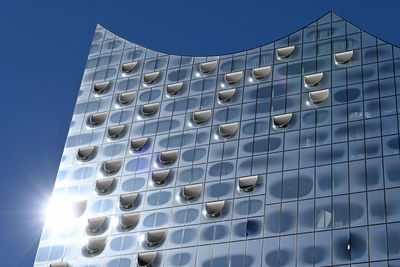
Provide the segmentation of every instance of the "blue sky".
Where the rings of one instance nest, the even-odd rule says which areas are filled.
[[[52,190],[73,110],[94,29],[97,22],[124,38],[150,48],[168,53],[191,55],[221,54],[250,48],[273,41],[306,25],[332,9],[356,25],[386,41],[400,46],[400,35],[398,29],[398,12],[400,4],[395,1],[341,1],[300,1],[296,0],[278,1],[265,0],[229,1],[204,0],[200,1],[132,1],[88,1],[2,1],[0,3],[0,26],[1,30],[0,55],[0,71],[1,83],[0,112],[3,127],[0,132],[0,183],[0,266],[32,266],[43,223],[43,208]]]

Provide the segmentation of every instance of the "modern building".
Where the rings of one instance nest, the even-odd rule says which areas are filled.
[[[146,266],[163,267],[344,266],[400,266],[400,167],[399,144],[400,78],[400,49],[367,33],[334,13],[330,12],[311,24],[275,42],[233,54],[205,57],[171,55],[149,49],[128,41],[97,25],[83,77],[46,221],[35,261],[35,267],[111,267]]]

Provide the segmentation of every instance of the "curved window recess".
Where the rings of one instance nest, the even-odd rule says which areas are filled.
[[[183,82],[178,82],[180,83],[176,83],[167,85],[167,93],[171,95],[176,95],[180,90],[183,86]]]
[[[124,194],[120,195],[120,201],[119,199],[120,206],[121,208],[128,209],[132,207],[136,200],[138,196],[138,193],[127,193],[129,194]]]
[[[137,92],[135,91],[130,91],[132,92],[121,93],[119,96],[119,102],[124,105],[129,104],[136,96]]]
[[[309,92],[309,99],[315,104],[316,104],[320,103],[324,101],[328,98],[330,93],[328,88],[323,90],[321,90]]]
[[[100,216],[102,217],[90,218],[88,220],[87,230],[92,233],[98,233],[100,231],[106,220],[106,217],[104,216]]]
[[[156,112],[157,112],[157,111],[159,107],[159,103],[157,101],[156,103],[146,104],[142,105],[141,112],[142,110],[143,115],[147,116],[151,115]]]
[[[323,73],[321,72],[322,73],[318,73],[304,76],[304,80],[305,84],[309,85],[310,86],[316,86],[321,81],[323,77]]]
[[[87,160],[93,152],[95,148],[95,146],[88,146],[86,147],[82,147],[78,149],[77,157],[82,160]]]
[[[258,178],[258,176],[256,175],[254,176],[243,177],[239,178],[239,188],[244,191],[247,192],[251,192],[254,188],[257,182]]]
[[[108,129],[108,136],[112,138],[117,138],[121,134],[125,127],[125,125],[117,125],[115,126],[110,126]]]
[[[276,49],[276,53],[278,57],[282,58],[286,58],[290,56],[294,51],[295,50],[295,46],[287,46],[289,47],[285,47]]]
[[[117,159],[113,160],[105,161],[103,167],[104,171],[109,174],[113,173],[117,171],[118,171],[122,164],[122,159]]]
[[[163,165],[167,165],[173,163],[176,159],[178,155],[178,150],[167,150],[169,151],[164,151],[160,153],[159,158],[159,159]]]
[[[219,133],[224,137],[228,137],[232,135],[237,131],[238,127],[238,123],[236,122],[234,123],[232,123],[219,125]]]
[[[99,113],[91,114],[90,119],[91,124],[95,126],[98,125],[99,125],[104,122],[107,116],[107,112],[103,112]]]
[[[334,54],[334,58],[336,63],[339,64],[345,64],[349,62],[349,61],[352,57],[354,53],[352,49],[351,51],[348,51]]]
[[[206,121],[211,117],[212,111],[210,110],[204,110],[202,111],[198,111],[193,113],[193,121],[198,124]]]
[[[101,179],[97,179],[96,182],[96,190],[101,193],[107,193],[109,190],[113,182],[114,178],[103,178]]]
[[[140,138],[132,139],[130,145],[131,145],[131,149],[135,151],[139,151],[147,142],[148,141],[148,137],[142,137],[144,138]]]
[[[138,254],[137,259],[137,263],[139,267],[147,267],[151,266],[155,259],[156,259],[157,253],[158,252],[153,251],[151,252],[143,252]]]
[[[68,263],[66,262],[62,262],[60,263],[52,263],[48,266],[53,267],[68,267]]]
[[[144,74],[144,75],[143,79],[145,83],[150,84],[152,84],[158,77],[160,73],[161,72],[151,72],[153,73],[148,73]]]
[[[120,224],[122,229],[128,229],[134,226],[138,223],[140,217],[140,213],[136,212],[132,213],[129,213],[121,214],[120,220]]]
[[[153,171],[152,174],[152,180],[155,184],[159,185],[163,184],[168,176],[170,171],[169,169],[164,169],[166,170]]]
[[[225,102],[229,102],[235,93],[236,92],[236,88],[232,88],[234,89],[230,89],[219,91],[218,93],[218,97],[220,101]]]
[[[74,217],[77,218],[81,216],[82,216],[86,209],[87,205],[87,200],[79,200],[81,201],[76,201],[71,204],[72,208],[72,212]]]
[[[259,80],[264,78],[268,75],[270,74],[271,70],[271,66],[265,66],[263,67],[255,68],[252,70],[252,74],[255,79]]]
[[[221,201],[210,202],[206,203],[205,210],[206,208],[206,213],[211,217],[216,217],[220,216],[221,213],[224,207],[225,203],[225,201],[223,200]]]
[[[93,90],[97,93],[103,93],[110,83],[110,81],[106,81],[104,82],[96,83],[93,88],[95,89]]]
[[[126,73],[130,73],[137,65],[137,61],[133,61],[135,62],[131,62],[122,64],[122,71]]]
[[[242,71],[238,71],[238,72],[229,73],[225,74],[224,78],[226,83],[230,85],[231,84],[233,84],[241,80],[243,73]]]
[[[166,234],[166,230],[151,230],[153,231],[148,231],[146,237],[147,246],[152,247],[157,245],[161,243],[164,239]]]
[[[211,61],[209,62],[205,62],[200,64],[200,69],[202,73],[207,73],[212,71],[217,67],[218,61]]]
[[[273,121],[274,125],[280,128],[282,128],[286,127],[292,118],[292,113],[287,113],[289,114],[285,114],[273,116]]]
[[[104,248],[106,241],[107,238],[104,236],[100,236],[102,237],[94,237],[90,238],[87,244],[87,250],[89,254],[94,254],[99,252]]]
[[[185,200],[189,201],[195,198],[201,193],[202,189],[202,184],[194,184],[192,185],[188,185],[184,186],[182,190],[182,194]]]

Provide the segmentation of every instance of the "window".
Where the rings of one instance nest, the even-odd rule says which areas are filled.
[[[229,137],[231,136],[237,131],[238,127],[238,123],[236,122],[234,123],[232,123],[219,125],[219,133],[224,137]]]
[[[140,216],[140,213],[134,212],[136,213],[126,213],[121,215],[120,220],[120,224],[122,228],[123,229],[127,229],[131,228],[136,225],[139,220]]]
[[[87,230],[92,233],[97,233],[101,231],[104,224],[106,220],[106,217],[104,216],[100,216],[102,217],[90,218],[88,220]]]
[[[188,185],[183,187],[182,191],[182,195],[183,195],[185,200],[191,200],[195,198],[201,193],[202,189],[202,184],[195,184],[191,185]]]
[[[223,200],[221,201],[210,202],[206,203],[205,208],[207,214],[211,217],[216,217],[220,216],[221,213],[225,205],[225,201]]]
[[[322,73],[318,73],[304,76],[304,83],[309,86],[317,86],[320,81],[321,81],[323,77],[323,73],[321,72]]]
[[[269,74],[271,70],[271,66],[263,66],[265,67],[256,68],[252,70],[252,74],[255,79],[259,80],[264,78]]]
[[[148,231],[146,237],[147,246],[152,247],[159,245],[164,239],[166,234],[166,230],[154,230],[152,231]]]
[[[122,64],[122,70],[123,72],[128,73],[132,72],[132,71],[136,66],[137,65],[137,61],[133,61],[135,62],[131,62]]]
[[[145,83],[150,84],[154,83],[154,82],[158,77],[160,73],[161,72],[154,72],[145,74],[144,75],[143,79]]]
[[[274,125],[280,128],[282,128],[286,127],[292,118],[292,113],[287,113],[289,114],[284,114],[275,116],[273,117],[273,121]]]
[[[243,72],[242,71],[238,71],[238,72],[229,73],[225,74],[224,78],[226,83],[230,85],[235,83],[241,80],[242,76],[243,76]]]
[[[206,121],[211,117],[212,111],[210,110],[205,110],[203,111],[198,111],[193,113],[193,121],[197,123],[198,124],[202,123]]]
[[[287,46],[289,47],[285,47],[277,49],[276,48],[276,53],[279,58],[286,58],[290,56],[294,51],[295,50],[295,46]]]
[[[180,90],[183,86],[183,82],[178,82],[180,83],[176,83],[167,85],[167,93],[171,95],[176,95]]]
[[[132,139],[131,142],[131,146],[132,150],[136,151],[140,151],[145,144],[147,143],[148,139],[148,137],[144,137],[142,138]]]
[[[205,62],[200,64],[200,68],[201,72],[206,73],[213,71],[215,69],[216,69],[218,62],[216,61],[211,61],[209,62]]]
[[[102,178],[104,179],[100,179],[96,180],[96,190],[100,193],[107,193],[110,189],[113,183],[114,179],[115,178]]]
[[[236,91],[236,90],[234,87],[233,89],[223,90],[218,92],[218,97],[220,101],[225,102],[229,102],[234,95]]]
[[[171,170],[167,169],[165,170],[156,171],[152,172],[152,180],[155,184],[160,185],[164,183],[168,176]]]
[[[126,194],[120,195],[120,207],[125,208],[123,209],[128,209],[132,207],[136,200],[138,196],[138,193],[130,193]]]

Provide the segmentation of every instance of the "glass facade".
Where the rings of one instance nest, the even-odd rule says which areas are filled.
[[[143,266],[221,267],[268,266],[400,266],[400,166],[399,147],[400,77],[400,49],[372,36],[330,11],[315,22],[284,38],[260,47],[228,55],[200,57],[170,55],[148,49],[122,39],[101,26],[97,25],[83,77],[50,206],[50,212],[43,230],[34,266],[114,267]]]

